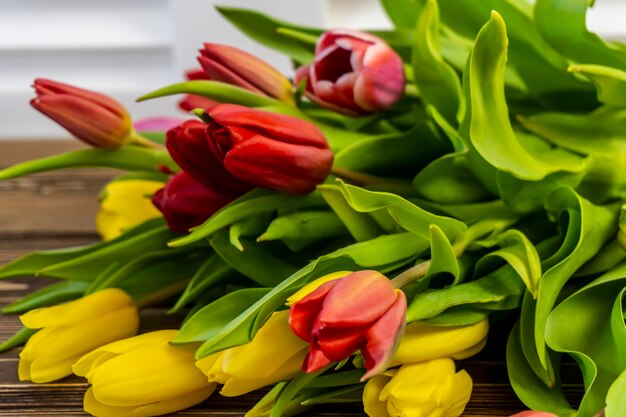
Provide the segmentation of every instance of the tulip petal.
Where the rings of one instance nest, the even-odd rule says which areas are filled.
[[[196,109],[200,109],[208,111],[219,103],[219,102],[200,96],[191,94],[187,94],[178,102],[178,106],[182,111],[190,112]]]
[[[328,144],[324,136],[317,126],[303,120],[294,117],[261,110],[252,109],[244,106],[232,104],[221,104],[210,110],[209,116],[221,125],[228,126],[244,127],[257,133],[264,136],[287,143],[310,146],[322,149],[328,149]]]
[[[401,339],[405,327],[407,303],[405,294],[400,290],[396,290],[397,296],[397,300],[379,320],[366,331],[365,336],[367,343],[362,352],[365,362],[365,368],[369,371],[360,379],[363,381],[371,377],[384,371],[394,355],[396,347]]]
[[[327,358],[323,352],[313,344],[310,344],[309,351],[303,362],[302,367],[302,371],[306,373],[312,373],[320,370],[328,365],[333,362],[328,358]]]
[[[377,375],[370,379],[365,386],[363,393],[363,400],[364,410],[369,417],[389,417],[387,410],[387,405],[386,401],[380,398],[380,393],[391,378],[389,376],[381,375]]]
[[[237,86],[242,88],[262,95],[266,95],[263,91],[243,78],[239,75],[220,63],[202,56],[198,57],[198,61],[209,76],[211,80],[219,81],[225,83]]]
[[[389,280],[383,275],[375,271],[364,270],[355,272],[342,278],[327,296],[322,309],[319,314],[319,319],[323,324],[334,327],[358,327],[370,324],[378,320],[396,301],[397,296]]]
[[[164,132],[173,128],[181,124],[184,120],[178,118],[170,117],[152,117],[141,119],[135,122],[134,125],[135,130],[139,132]]]
[[[321,285],[314,291],[295,304],[290,308],[289,319],[289,325],[292,331],[300,338],[308,342],[312,341],[312,330],[318,315],[322,308],[325,298],[331,289],[335,286],[338,281],[334,280],[325,283]]]
[[[323,284],[327,282],[333,281],[343,277],[353,272],[351,271],[338,271],[333,273],[328,274],[322,277],[310,282],[303,287],[287,299],[286,305],[290,306],[303,299],[303,298],[311,293]]]
[[[116,357],[104,363],[94,370],[92,379],[95,399],[103,403],[116,406],[135,406],[171,400],[188,393],[206,389],[208,383],[205,376],[195,365],[195,352],[197,346],[174,347],[170,345],[157,345],[133,350]]]
[[[557,417],[555,414],[547,412],[535,411],[529,410],[514,414],[509,417]]]
[[[314,190],[317,185],[324,181],[332,166],[333,154],[330,150],[275,141],[260,135],[234,146],[227,154],[223,164],[231,174],[244,181],[253,183],[259,186],[293,194],[305,194]]]
[[[87,319],[96,318],[102,315],[123,307],[134,306],[134,302],[130,296],[122,290],[114,288],[108,288],[71,302],[51,307],[40,308],[33,310],[21,316],[20,319],[25,327],[33,329],[40,329],[44,327],[69,325],[82,322]]]
[[[340,361],[349,357],[365,344],[365,334],[366,328],[341,328],[337,329],[331,328],[323,328],[317,334],[317,345],[327,358],[333,361]]]

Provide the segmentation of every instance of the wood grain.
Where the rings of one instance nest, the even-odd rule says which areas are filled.
[[[93,223],[98,204],[98,193],[102,187],[116,172],[109,170],[88,170],[82,169],[40,174],[0,183],[0,266],[31,251],[89,244],[97,240]],[[0,417],[15,416],[86,416],[82,409],[82,397],[86,388],[84,381],[74,377],[53,384],[37,385],[17,381],[18,348],[0,356]],[[491,350],[484,352],[476,358],[460,363],[460,367],[467,369],[474,379],[474,391],[463,417],[497,417],[508,416],[525,408],[509,386],[502,355],[503,347],[492,345]],[[41,157],[64,151],[80,148],[80,143],[60,141],[0,142],[0,168],[35,157]],[[200,406],[174,414],[178,416],[242,416],[264,393],[258,392],[238,398],[226,398],[216,395]],[[41,279],[26,278],[0,282],[0,307],[45,284]],[[142,312],[142,327],[143,331],[176,327],[183,316],[169,316],[161,309],[150,309]],[[343,416],[366,416],[359,405],[334,405],[317,408],[304,415],[309,417],[318,416],[336,417]],[[19,320],[13,316],[0,316],[0,341],[4,340],[20,328]],[[582,395],[582,385],[565,386],[566,394],[575,405]],[[509,333],[505,327],[501,333]]]

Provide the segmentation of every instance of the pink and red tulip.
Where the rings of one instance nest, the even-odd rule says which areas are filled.
[[[291,307],[289,321],[292,331],[298,336],[309,343],[309,352],[302,366],[303,372],[314,372],[323,368],[332,362],[340,361],[349,357],[359,349],[362,353],[367,371],[362,381],[384,371],[390,362],[401,337],[405,326],[407,304],[405,295],[401,290],[395,289],[385,276],[375,271],[366,270],[351,273],[341,278],[325,283]]]
[[[37,97],[30,102],[33,107],[59,124],[79,139],[95,147],[104,148],[116,148],[125,144],[131,140],[133,135],[133,129],[131,119],[127,111],[121,104],[109,97],[92,91],[41,78],[35,80],[33,84]]]
[[[386,110],[395,104],[404,93],[405,82],[403,62],[397,53],[378,37],[365,33],[352,30],[331,30],[323,34],[318,40],[314,62],[297,69],[295,81],[298,85],[302,79],[306,79],[305,96],[321,106],[347,114],[355,115]]]
[[[144,132],[148,133],[153,132],[165,132],[181,124],[184,120],[178,118],[170,117],[162,116],[164,117],[152,117],[138,120],[134,123],[134,127],[137,132]]]
[[[286,103],[293,103],[292,85],[286,77],[276,69],[264,61],[242,50],[228,45],[205,43],[204,48],[200,50],[198,61],[210,79],[237,86],[259,94],[275,98]]]
[[[187,122],[167,134],[166,145],[175,161],[187,172],[198,180],[208,185],[216,184],[238,192],[243,192],[255,186],[298,195],[310,192],[326,178],[332,166],[333,155],[324,136],[314,124],[292,117],[230,104],[219,104],[207,113],[214,120],[207,126],[199,122]]]
[[[509,417],[558,417],[558,416],[552,413],[536,411],[527,410],[519,413],[517,413]]]
[[[178,102],[178,107],[185,112],[190,112],[196,109],[208,110],[215,106],[218,102],[202,96],[191,94],[186,94],[181,101]],[[187,81],[196,80],[210,80],[211,78],[201,69],[196,69],[185,72],[185,77]]]
[[[237,195],[221,189],[208,188],[186,173],[182,172],[171,177],[162,189],[158,190],[152,198],[153,203],[163,215],[172,231],[181,232],[186,232],[193,227],[201,224],[217,211],[235,199]]]

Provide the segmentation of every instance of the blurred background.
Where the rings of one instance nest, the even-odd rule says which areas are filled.
[[[286,58],[251,41],[226,22],[214,9],[215,4],[252,8],[282,19],[310,26],[368,28],[387,28],[391,26],[381,9],[378,0],[151,0],[118,0],[96,1],[72,0],[0,0],[0,139],[68,138],[67,133],[30,107],[29,100],[34,96],[29,86],[35,77],[51,78],[109,94],[128,106],[135,120],[146,116],[169,115],[185,117],[175,107],[176,97],[154,100],[139,104],[134,103],[135,98],[156,88],[182,80],[183,72],[197,66],[195,58],[202,42],[226,43],[242,48],[267,60],[287,74],[291,74],[292,70]],[[598,0],[588,19],[590,28],[608,39],[626,39],[626,0]]]

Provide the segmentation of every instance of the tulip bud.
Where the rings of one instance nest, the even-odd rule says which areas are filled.
[[[314,372],[323,368],[332,362],[346,359],[358,350],[362,353],[367,371],[362,381],[385,370],[391,360],[398,342],[403,333],[406,316],[406,297],[402,291],[394,288],[385,276],[375,271],[358,271],[332,281],[328,281],[293,305],[290,310],[289,323],[293,332],[299,337],[309,343],[309,352],[302,366],[303,372]]]
[[[106,185],[101,195],[100,208],[96,216],[96,227],[103,240],[111,240],[121,235],[126,231],[150,219],[162,216],[151,202],[151,196],[158,190],[163,187],[163,183],[159,181],[139,180],[131,180],[124,180],[114,181]]]
[[[237,196],[226,190],[208,188],[183,171],[171,177],[162,189],[158,190],[152,198],[152,202],[163,215],[172,231],[185,232],[207,220],[210,216],[235,199]]]
[[[269,319],[259,330],[251,342],[241,346],[235,347],[199,360],[196,364],[208,378],[209,382],[216,382],[224,385],[220,393],[228,397],[242,395],[260,388],[293,378],[299,373],[302,362],[307,354],[308,346],[291,332],[288,322],[289,312],[285,310],[273,314]]]
[[[465,359],[477,353],[484,347],[489,327],[488,320],[485,319],[473,325],[467,326],[434,326],[419,322],[409,323],[401,340],[393,359],[393,363],[408,363],[424,361],[442,357],[451,357],[455,359]]]
[[[324,136],[315,125],[294,117],[230,104],[220,104],[209,111],[209,116],[214,120],[209,124],[208,133],[212,148],[228,172],[242,181],[256,186],[298,195],[313,191],[317,185],[323,182],[332,168],[333,155]]]
[[[188,120],[167,132],[166,141],[166,146],[172,157],[185,172],[210,189],[226,189],[238,194],[246,192],[252,189],[253,185],[239,179],[226,170],[218,141],[209,136],[207,125],[197,120]]]
[[[240,49],[226,45],[205,43],[204,48],[199,51],[201,55],[198,61],[210,79],[237,86],[262,95],[272,97],[289,104],[294,102],[291,83],[282,73],[264,61]]]
[[[174,330],[163,330],[149,333],[116,342],[99,348],[80,359],[73,367],[75,373],[80,376],[85,376],[92,387],[87,390],[84,400],[85,411],[97,417],[115,416],[120,417],[144,417],[168,414],[193,406],[206,400],[215,390],[216,384],[207,382],[206,378],[195,366],[195,351],[199,345],[173,346],[169,343],[178,332]]]
[[[136,334],[139,322],[137,309],[131,297],[122,290],[111,288],[94,293],[83,298],[60,305],[33,310],[21,316],[20,319],[26,328],[41,329],[31,337],[20,354],[19,371],[19,380],[40,383],[51,382],[72,374],[72,364],[89,351],[106,344]]]
[[[37,95],[31,102],[32,106],[59,124],[79,139],[95,147],[104,148],[117,148],[133,140],[134,132],[131,120],[127,111],[121,104],[109,97],[98,93],[53,81],[44,79],[36,79],[33,86]]]
[[[218,102],[202,96],[191,94],[186,94],[181,101],[177,102],[180,109],[186,112],[190,112],[196,109],[208,110],[215,106]],[[210,78],[203,69],[196,69],[185,72],[185,77],[187,81],[196,80],[210,80]]]
[[[465,371],[455,372],[454,362],[447,357],[424,362],[404,365],[397,370],[388,371],[381,375],[375,376],[366,384],[363,394],[363,401],[365,412],[371,417],[420,416],[457,417],[461,415],[470,398],[472,387],[472,381],[470,377]]]
[[[295,83],[297,84],[306,79],[305,96],[319,105],[342,113],[355,115],[386,110],[395,104],[404,93],[405,83],[403,60],[383,40],[373,35],[352,30],[333,30],[323,33],[317,42],[314,62],[297,69]]]
[[[536,411],[526,410],[528,411],[523,411],[519,413],[517,413],[509,417],[558,417],[558,416],[552,413]]]

